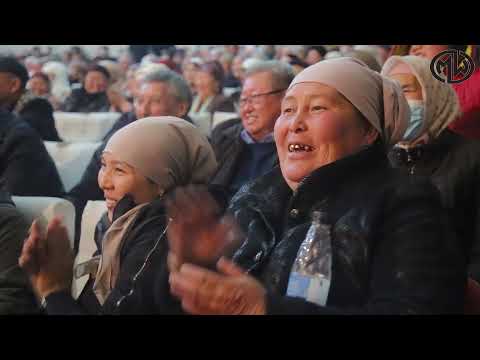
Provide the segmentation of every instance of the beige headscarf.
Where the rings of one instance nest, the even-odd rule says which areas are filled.
[[[407,127],[410,116],[410,109],[401,89],[397,83],[373,71],[359,60],[347,57],[342,57],[319,62],[305,69],[294,78],[289,88],[304,82],[311,82],[320,83],[334,88],[359,110],[362,115],[366,118],[379,133],[386,146],[392,146],[401,140]]]
[[[460,108],[457,96],[453,88],[449,84],[441,82],[434,78],[430,69],[430,62],[426,59],[416,56],[391,56],[384,64],[381,74],[387,76],[393,74],[413,74],[421,85],[423,98],[425,106],[423,126],[416,138],[411,141],[412,143],[427,134],[434,139],[454,120],[460,115]]]
[[[135,168],[143,175],[159,185],[167,193],[172,187],[190,184],[207,184],[217,167],[217,163],[214,152],[206,137],[202,135],[196,127],[183,119],[169,116],[143,118],[134,122],[116,132],[107,143],[104,151],[114,154],[116,159],[124,162]]]
[[[113,154],[116,160],[122,161],[133,167],[140,173],[160,186],[161,192],[165,193],[177,186],[192,184],[207,184],[217,168],[217,164],[214,152],[206,137],[202,135],[196,127],[184,120],[175,117],[165,116],[140,119],[117,131],[109,140],[104,151]],[[120,250],[126,233],[133,223],[139,212],[146,204],[139,204],[118,218],[111,224],[102,241],[102,253],[96,274],[93,290],[100,304],[104,304],[115,285],[120,271]]]

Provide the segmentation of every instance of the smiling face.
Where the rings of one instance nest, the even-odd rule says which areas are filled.
[[[201,98],[205,98],[209,96],[213,96],[219,93],[219,84],[211,74],[205,71],[196,71],[194,79],[194,86],[196,90]]]
[[[108,80],[106,76],[102,73],[99,71],[89,71],[86,76],[85,79],[84,83],[84,87],[87,93],[92,94],[103,92],[107,91],[108,84]]]
[[[158,185],[150,181],[138,172],[135,168],[124,162],[119,161],[110,153],[104,152],[102,155],[101,168],[98,174],[98,182],[100,187],[104,193],[109,219],[112,220],[114,208],[117,204],[125,195],[130,194],[133,198],[136,204],[146,203],[152,201],[159,193],[159,189]]]
[[[406,99],[409,100],[423,100],[422,89],[420,84],[416,76],[410,73],[397,73],[388,75],[388,77],[399,82],[401,86]]]
[[[251,75],[246,78],[244,82],[240,98],[240,114],[243,126],[256,141],[260,140],[272,132],[277,118],[280,114],[281,102],[284,92],[280,92],[268,95],[264,95],[255,97],[255,95],[265,94],[277,90],[281,90],[274,87],[272,76],[269,72],[259,72]],[[253,96],[253,98],[243,104],[242,99],[248,99]]]
[[[172,93],[169,84],[165,82],[154,81],[152,82],[148,82],[141,84],[137,95],[134,102],[137,119],[154,116],[173,116],[182,117],[187,113],[188,104],[178,101]]]
[[[282,103],[281,114],[276,123],[274,133],[282,174],[289,186],[295,191],[300,181],[316,169],[357,152],[364,145],[368,145],[374,142],[378,135],[377,131],[368,124],[352,104],[334,89],[323,84],[306,82],[295,85],[288,91]]]
[[[35,95],[40,96],[45,96],[49,94],[50,90],[50,86],[48,82],[40,76],[33,76],[29,81],[27,86]]]

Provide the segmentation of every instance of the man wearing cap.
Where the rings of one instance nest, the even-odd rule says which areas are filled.
[[[14,113],[19,116],[33,128],[44,141],[60,141],[55,125],[53,114],[53,107],[47,100],[36,96],[25,88],[29,78],[27,68],[13,57],[0,57],[0,108],[6,111]]]

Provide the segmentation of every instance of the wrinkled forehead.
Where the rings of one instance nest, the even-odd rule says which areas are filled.
[[[343,103],[347,103],[351,104],[345,96],[344,96],[333,87],[319,82],[303,82],[295,84],[289,88],[285,96],[284,101],[287,101],[292,99],[309,98],[321,98],[337,104]]]

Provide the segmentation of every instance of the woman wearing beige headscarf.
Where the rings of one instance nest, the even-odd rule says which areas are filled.
[[[392,56],[384,65],[381,73],[400,82],[411,109],[411,116],[408,128],[402,140],[388,155],[394,166],[408,173],[429,176],[440,192],[445,206],[450,212],[457,233],[465,248],[465,253],[469,261],[469,275],[480,283],[480,198],[479,194],[480,174],[480,142],[476,140],[468,140],[450,130],[448,126],[460,116],[460,108],[456,93],[450,85],[439,81],[432,76],[429,60],[416,56]]]
[[[185,257],[177,243],[182,243],[186,230],[197,235],[196,240],[222,245],[222,239],[227,239],[223,218],[218,224],[205,227],[201,216],[211,205],[203,200],[201,208],[193,210],[178,202],[169,203],[168,210],[173,219],[169,232],[172,263],[170,281],[172,294],[181,300],[185,311],[196,314],[381,314],[448,313],[462,311],[465,280],[465,273],[460,250],[447,223],[443,221],[443,211],[435,188],[425,179],[408,180],[389,167],[385,151],[402,138],[410,113],[400,87],[394,82],[369,69],[365,64],[350,58],[340,58],[320,62],[309,67],[296,76],[286,93],[274,131],[280,165],[269,173],[244,186],[231,201],[226,217],[233,216],[244,235],[244,242],[229,261],[226,257]],[[179,214],[198,221],[184,224]],[[210,270],[216,265],[218,272]]]
[[[167,250],[166,231],[168,226],[164,208],[164,198],[177,186],[192,184],[207,184],[217,165],[213,151],[206,138],[190,123],[174,117],[153,117],[139,120],[117,131],[108,142],[102,155],[102,166],[98,176],[99,185],[104,193],[108,211],[97,227],[95,240],[98,249],[91,261],[77,265],[73,272],[75,278],[90,277],[76,302],[70,294],[73,264],[64,227],[57,218],[49,224],[46,235],[42,234],[37,224],[33,224],[30,235],[25,243],[19,263],[28,274],[33,287],[39,298],[44,299],[48,314],[151,313],[162,310],[166,291],[160,287],[167,282],[166,261]]]

